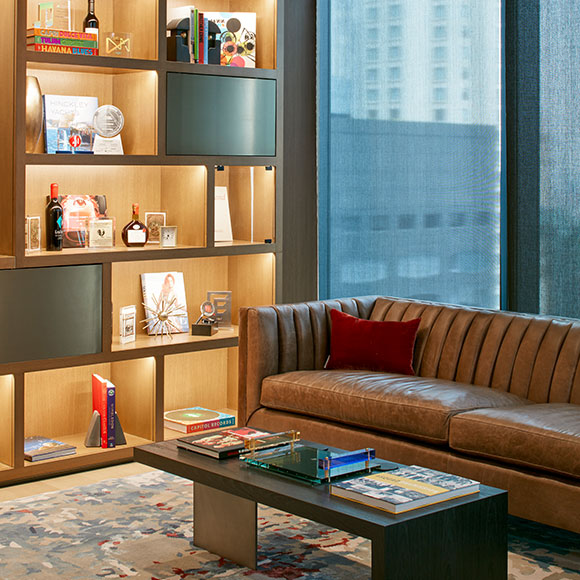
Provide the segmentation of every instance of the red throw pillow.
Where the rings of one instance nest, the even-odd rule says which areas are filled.
[[[358,318],[334,309],[330,313],[332,324],[331,331],[330,356],[325,366],[326,369],[365,370],[415,375],[412,365],[414,346],[420,319],[415,319],[403,322],[389,321],[372,321]]]

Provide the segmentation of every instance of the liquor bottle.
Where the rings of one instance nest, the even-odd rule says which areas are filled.
[[[98,41],[99,29],[99,21],[95,13],[95,0],[88,0],[88,12],[83,22],[83,28],[85,33],[92,33],[96,32]]]
[[[129,247],[137,247],[144,246],[149,237],[149,232],[147,228],[139,219],[139,205],[135,202],[132,206],[132,220],[122,229],[122,239],[125,245]]]
[[[50,200],[46,208],[46,249],[49,251],[60,251],[63,247],[63,209],[58,200],[58,183],[52,183],[51,186]]]

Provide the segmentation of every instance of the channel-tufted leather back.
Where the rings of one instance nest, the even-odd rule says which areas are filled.
[[[414,354],[414,369],[418,376],[431,377],[484,386],[513,393],[539,403],[580,403],[580,320],[538,316],[384,297],[364,297],[253,308],[241,308],[240,313],[240,412],[242,420],[245,408],[250,413],[258,407],[261,381],[267,376],[297,370],[322,370],[329,352],[330,326],[330,310],[334,308],[355,316],[372,320],[403,321],[421,317]]]

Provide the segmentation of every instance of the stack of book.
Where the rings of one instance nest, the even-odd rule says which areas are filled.
[[[96,56],[99,54],[98,47],[98,38],[97,33],[91,33],[45,28],[29,28],[27,31],[27,48],[36,52],[41,52],[71,54],[89,56]]]
[[[76,453],[76,447],[72,445],[56,440],[38,436],[26,437],[24,443],[24,458],[31,462],[51,459]]]

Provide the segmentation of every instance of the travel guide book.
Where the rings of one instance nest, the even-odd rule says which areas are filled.
[[[336,483],[331,486],[331,494],[393,513],[400,513],[421,507],[475,493],[479,491],[479,482],[462,477],[414,465],[402,467],[390,472],[380,472]]]
[[[164,412],[164,424],[166,428],[186,433],[192,433],[212,429],[216,429],[235,425],[235,417],[229,414],[211,410],[201,407],[192,407]]]
[[[76,447],[57,440],[39,436],[25,437],[24,444],[24,458],[31,462],[45,460],[68,455],[76,454]]]
[[[258,438],[270,435],[269,432],[261,431],[247,427],[222,431],[209,435],[199,434],[177,439],[177,447],[219,459],[228,457],[237,456],[241,453],[246,452],[245,443],[246,439]]]

